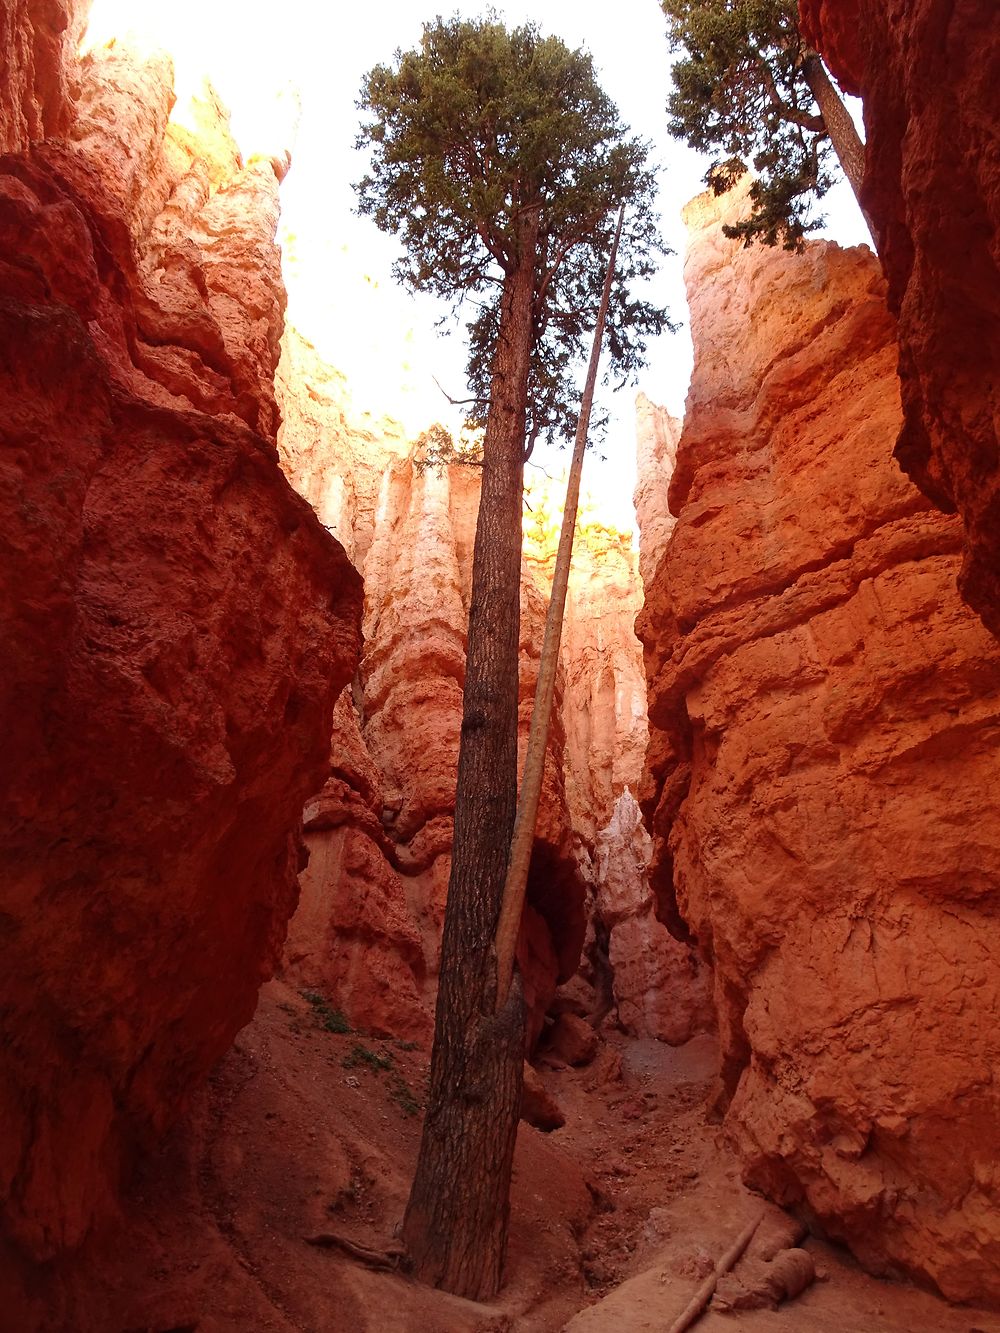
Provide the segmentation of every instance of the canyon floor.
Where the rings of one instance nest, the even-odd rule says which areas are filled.
[[[79,1269],[34,1295],[31,1325],[83,1333],[181,1333],[377,1331],[381,1333],[555,1333],[625,1333],[668,1328],[718,1257],[762,1204],[743,1185],[710,1114],[716,1064],[714,1041],[704,1035],[679,1048],[607,1031],[590,1067],[542,1069],[543,1079],[566,1113],[566,1126],[548,1135],[522,1124],[515,1168],[508,1284],[495,1304],[478,1305],[423,1288],[397,1273],[374,1271],[338,1252],[308,1242],[332,1231],[370,1248],[389,1246],[404,1204],[419,1134],[418,1104],[427,1075],[427,1053],[405,1043],[330,1029],[342,1026],[328,1008],[277,981],[263,989],[260,1007],[184,1123],[146,1164],[119,1231]],[[872,1279],[843,1252],[810,1237],[802,1243],[815,1259],[819,1279],[805,1293],[775,1310],[708,1312],[696,1326],[701,1333],[872,1333],[1000,1333],[1000,1316],[948,1305],[913,1286]],[[63,1292],[55,1310],[51,1291]]]

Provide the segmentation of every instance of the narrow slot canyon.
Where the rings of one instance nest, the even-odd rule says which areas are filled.
[[[0,0],[0,339],[4,676],[0,800],[0,1328],[17,1333],[502,1333],[625,1333],[669,1329],[748,1223],[758,1227],[692,1325],[708,1333],[1000,1333],[1000,588],[999,29],[989,1],[800,0],[801,28],[844,90],[863,99],[868,145],[864,197],[880,250],[814,238],[795,251],[726,236],[749,212],[748,183],[686,203],[683,274],[694,360],[683,419],[635,391],[635,533],[589,497],[578,519],[542,794],[516,956],[528,1017],[505,1281],[492,1301],[469,1301],[413,1280],[400,1238],[426,1106],[454,823],[482,464],[434,459],[431,434],[362,409],[351,382],[293,322],[277,237],[289,157],[284,146],[245,155],[210,84],[181,97],[170,59],[119,40],[81,48],[89,6],[80,0]],[[542,466],[526,475],[520,593],[518,746],[525,757],[565,487]]]

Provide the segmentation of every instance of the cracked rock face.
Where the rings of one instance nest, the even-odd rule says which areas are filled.
[[[677,1046],[714,1027],[708,972],[690,944],[674,938],[657,916],[648,871],[652,842],[642,823],[641,810],[627,787],[616,803],[611,820],[598,836],[595,894],[600,917],[608,932],[608,954],[613,976],[613,994],[621,1027],[633,1036],[655,1038]]]
[[[273,378],[284,298],[273,239],[278,185],[271,164],[243,164],[211,99],[201,106],[204,134],[172,127],[170,70],[163,62],[141,63],[117,48],[76,61],[77,15],[61,6],[0,2],[0,29],[15,72],[0,101],[0,336],[3,587],[0,608],[5,657],[2,708],[0,971],[0,1226],[33,1258],[49,1258],[76,1244],[111,1210],[134,1151],[160,1136],[254,1010],[258,989],[276,962],[297,894],[301,805],[326,776],[332,707],[359,656],[361,587],[345,554],[283,478],[275,455]]]
[[[996,1014],[1000,998],[1000,814],[993,796],[1000,778],[1000,650],[954,589],[962,558],[962,523],[935,511],[891,460],[900,419],[894,331],[876,261],[868,252],[813,241],[802,255],[740,247],[721,236],[721,210],[733,204],[703,196],[689,207],[690,247],[686,267],[696,365],[670,496],[678,523],[639,617],[649,681],[651,742],[644,798],[654,838],[652,873],[662,918],[689,926],[713,964],[729,1107],[725,1122],[743,1157],[747,1178],[780,1202],[796,1205],[877,1271],[907,1269],[955,1299],[1000,1299],[1000,1225],[997,1221],[1000,1107],[992,1072],[1000,1056]]]
[[[879,253],[888,282],[888,306],[897,315],[903,415],[896,451],[900,464],[937,506],[961,517],[965,543],[958,587],[994,634],[1000,636],[1000,249],[1000,151],[997,140],[997,87],[1000,80],[1000,31],[995,0],[801,0],[802,27],[847,90],[863,97],[867,147],[864,198],[879,233]]]

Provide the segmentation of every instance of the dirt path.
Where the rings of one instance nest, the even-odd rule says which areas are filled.
[[[56,1273],[30,1306],[35,1317],[17,1328],[100,1333],[521,1333],[663,1333],[714,1261],[761,1203],[740,1185],[736,1166],[704,1112],[716,1068],[713,1042],[702,1037],[679,1049],[610,1034],[589,1068],[543,1070],[544,1081],[566,1112],[567,1125],[549,1136],[522,1125],[515,1168],[508,1284],[490,1307],[458,1300],[306,1243],[317,1232],[336,1230],[369,1247],[385,1246],[402,1214],[416,1147],[428,1053],[354,1033],[330,1031],[329,1013],[275,981],[263,991],[260,1008],[187,1121],[145,1169],[120,1233],[85,1255],[85,1263]],[[1000,1316],[952,1307],[910,1287],[876,1281],[863,1274],[842,1253],[809,1240],[822,1279],[782,1309],[707,1314],[695,1328],[704,1333],[1000,1333]]]

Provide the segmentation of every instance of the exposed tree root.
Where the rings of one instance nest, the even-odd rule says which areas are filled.
[[[306,1243],[319,1248],[336,1249],[371,1268],[381,1271],[407,1271],[409,1265],[405,1249],[401,1246],[391,1245],[385,1250],[377,1250],[359,1244],[347,1238],[331,1232],[324,1232],[305,1238]]]

